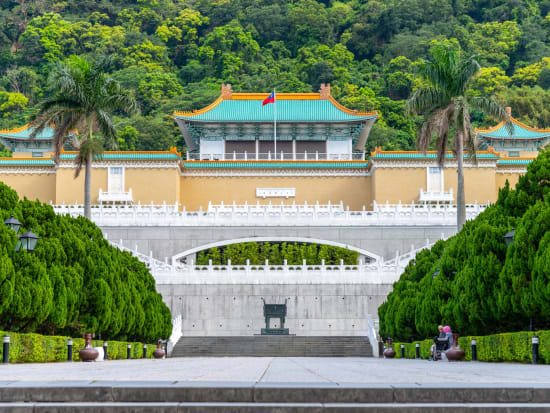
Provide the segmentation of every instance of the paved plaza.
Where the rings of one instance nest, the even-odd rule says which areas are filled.
[[[226,358],[171,358],[163,360],[124,360],[86,363],[13,364],[0,366],[0,385],[18,382],[57,382],[61,381],[98,382],[106,381],[177,382],[205,382],[220,383],[224,382],[265,383],[299,383],[322,384],[354,383],[361,384],[393,383],[414,384],[437,384],[512,383],[523,384],[550,383],[550,370],[549,366],[524,364],[467,362],[453,363],[403,359],[390,360],[371,358],[275,358],[230,357]]]

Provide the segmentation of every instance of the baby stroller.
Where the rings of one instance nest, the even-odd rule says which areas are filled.
[[[449,349],[449,342],[448,338],[444,338],[434,337],[434,343],[432,347],[433,351],[432,352],[431,359],[434,361],[441,360],[442,356],[440,355],[445,351]]]

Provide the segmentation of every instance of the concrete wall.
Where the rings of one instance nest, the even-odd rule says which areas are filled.
[[[123,240],[125,246],[133,249],[137,246],[139,252],[146,254],[152,251],[153,257],[162,260],[196,247],[206,245],[217,241],[230,240],[251,237],[300,237],[334,241],[360,248],[387,259],[395,258],[396,250],[403,254],[411,250],[411,244],[418,248],[425,244],[427,239],[434,241],[441,238],[442,234],[449,236],[456,232],[455,227],[419,227],[362,227],[358,226],[324,227],[219,227],[102,227],[103,232],[107,235],[108,239],[115,241]]]
[[[170,307],[173,317],[182,315],[184,336],[208,336],[249,335],[258,334],[265,326],[262,297],[269,303],[283,303],[287,298],[287,315],[284,326],[290,330],[290,334],[310,336],[344,335],[367,335],[367,315],[370,314],[377,318],[377,309],[391,290],[393,284],[308,284],[306,279],[303,284],[237,284],[225,285],[199,284],[157,285],[157,290],[161,293],[166,304]],[[279,327],[273,321],[272,327]]]
[[[351,210],[361,210],[364,204],[368,208],[372,203],[371,188],[371,176],[348,177],[328,176],[283,177],[279,176],[249,177],[233,177],[219,176],[215,177],[183,176],[181,180],[181,202],[189,210],[197,210],[201,206],[205,209],[210,201],[214,204],[224,203],[228,204],[234,201],[238,204],[255,203],[259,200],[264,203],[270,200],[274,203],[290,203],[294,201],[298,204],[319,202],[326,205],[329,201],[339,203],[342,199],[345,205],[349,205]],[[296,188],[296,196],[288,199],[282,198],[269,198],[265,199],[256,197],[256,188]]]

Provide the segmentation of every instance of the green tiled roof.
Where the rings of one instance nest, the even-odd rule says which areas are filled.
[[[476,131],[479,136],[492,138],[503,139],[508,139],[512,140],[517,139],[542,139],[550,137],[550,132],[544,132],[531,130],[525,127],[520,123],[516,121],[513,121],[512,128],[513,130],[511,135],[507,127],[503,124],[495,130],[490,132]]]
[[[433,153],[421,154],[423,153],[393,153],[378,153],[370,158],[373,159],[433,159],[437,159],[437,154]],[[497,155],[490,153],[478,153],[477,156],[478,159],[500,159]],[[451,154],[446,154],[445,159],[452,159],[455,157]],[[466,159],[470,156],[468,154],[464,154],[464,158]]]
[[[107,153],[103,154],[100,158],[104,160],[177,160],[181,158],[175,153],[138,153],[128,152],[126,153]],[[60,160],[71,160],[75,158],[77,154],[69,154],[65,153],[60,155]]]
[[[324,168],[365,168],[369,162],[363,161],[359,162],[345,161],[327,161],[303,162],[297,161],[281,162],[245,161],[241,162],[237,161],[230,162],[224,161],[183,161],[184,168],[215,168],[219,169],[224,168],[263,168],[272,169],[295,168],[309,169]]]
[[[356,121],[374,118],[379,116],[375,114],[366,116],[349,114],[337,108],[333,103],[328,100],[277,100],[276,107],[277,122],[323,122],[346,121]],[[175,118],[193,121],[245,122],[272,122],[274,119],[274,104],[269,104],[262,107],[262,100],[224,100],[211,109],[203,113],[193,116],[189,116],[174,114]]]
[[[9,139],[19,139],[17,140],[25,139],[29,139],[30,134],[31,134],[33,129],[30,127],[25,127],[20,130],[16,132],[8,131],[0,131],[0,136]],[[55,130],[48,125],[44,130],[37,135],[35,139],[38,140],[51,140],[55,134]]]
[[[535,159],[503,159],[497,161],[497,165],[526,165],[532,162]]]
[[[54,161],[47,159],[22,159],[15,158],[9,159],[0,160],[0,166],[54,166]]]

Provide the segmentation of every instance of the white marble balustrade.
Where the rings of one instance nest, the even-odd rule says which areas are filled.
[[[364,206],[361,210],[351,210],[342,203],[336,204],[247,204],[241,205],[231,204],[209,205],[206,210],[189,211],[177,204],[145,205],[140,204],[126,205],[92,205],[92,220],[99,226],[244,226],[256,225],[263,226],[309,225],[320,226],[431,226],[435,225],[450,226],[456,225],[456,205],[442,204],[374,204],[371,211]],[[84,214],[84,205],[72,204],[51,205],[56,213],[69,215],[75,217]],[[472,219],[484,211],[487,205],[472,204],[466,206],[466,219]]]

